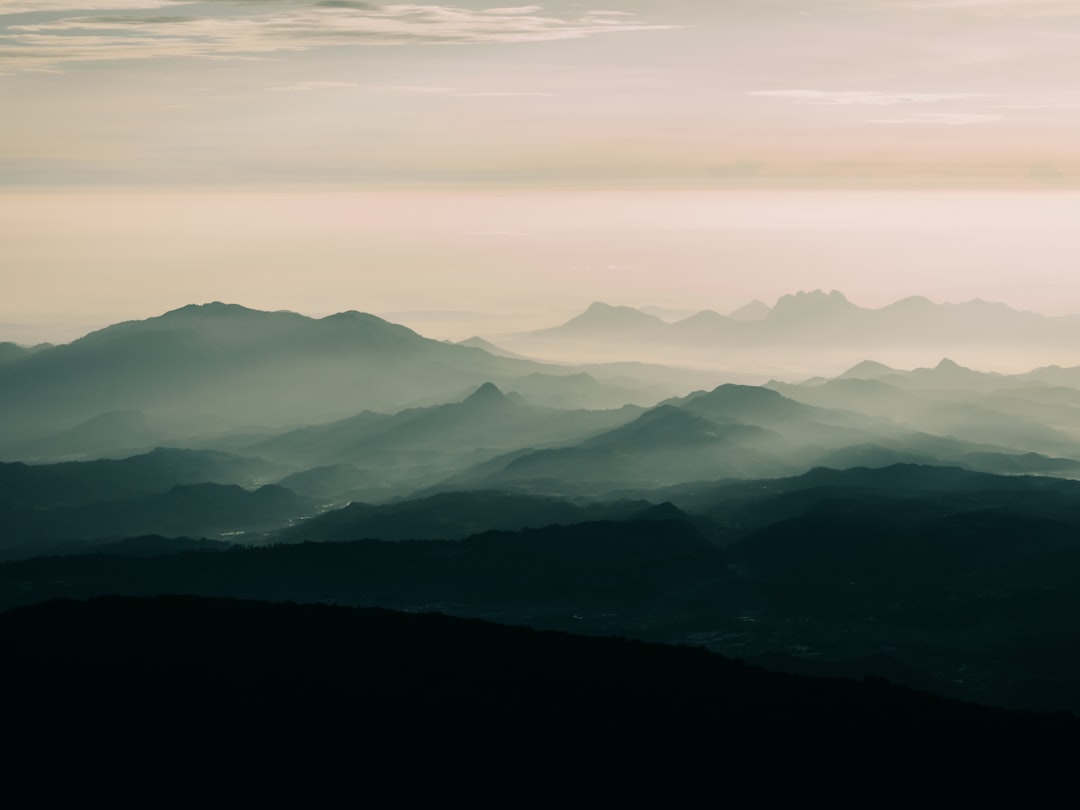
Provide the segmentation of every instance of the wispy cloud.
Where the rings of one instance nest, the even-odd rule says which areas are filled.
[[[915,113],[903,117],[884,119],[868,119],[868,123],[879,124],[928,125],[958,126],[993,123],[1002,120],[1003,116],[994,114],[956,113],[940,112],[942,113]]]
[[[123,11],[157,9],[195,0],[0,0],[0,16],[5,15],[28,13],[81,11]]]
[[[540,91],[495,90],[481,91],[466,91],[455,87],[443,86],[413,85],[393,85],[376,87],[371,89],[425,95],[467,98],[494,98],[517,97],[554,97],[560,94],[552,92]]]
[[[38,22],[9,25],[0,38],[0,65],[10,69],[50,69],[67,62],[145,59],[157,57],[238,57],[348,45],[471,45],[522,43],[584,38],[599,34],[660,30],[675,26],[638,23],[632,16],[587,12],[579,16],[549,16],[538,5],[477,10],[437,5],[401,4],[379,5],[348,0],[325,0],[314,5],[293,2],[234,5],[227,15],[195,14],[203,5],[177,8],[192,13],[188,16],[147,16],[136,14],[64,17]],[[172,4],[151,0],[45,0],[50,3],[81,3],[100,11],[113,10],[118,12],[161,8]],[[31,5],[21,0],[0,0],[4,12]]]
[[[1080,4],[1075,0],[893,0],[887,6],[903,9],[922,9],[952,11],[964,11],[983,16],[1021,17],[1080,17]]]
[[[867,91],[828,91],[801,89],[785,89],[783,90],[772,90],[750,91],[748,95],[781,99],[798,103],[840,106],[864,105],[869,106],[888,106],[906,104],[922,104],[982,97],[986,95],[982,93],[906,93]]]
[[[302,92],[322,90],[353,89],[357,89],[358,85],[353,83],[334,81],[307,81],[268,87],[265,90],[271,91],[292,92]]]

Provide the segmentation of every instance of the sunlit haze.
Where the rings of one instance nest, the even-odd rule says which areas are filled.
[[[910,294],[954,302],[980,298],[1053,315],[1080,311],[1076,223],[1080,207],[1080,95],[1071,79],[1080,73],[1080,17],[1075,3],[1050,0],[751,0],[660,2],[621,0],[595,11],[573,2],[494,8],[464,0],[452,6],[335,2],[183,2],[179,0],[0,0],[0,283],[0,340],[65,341],[114,321],[148,317],[185,304],[217,300],[318,315],[349,309],[373,312],[440,339],[501,335],[558,324],[596,300],[689,313],[706,307],[722,312],[804,289],[839,289],[858,305],[877,308]]]

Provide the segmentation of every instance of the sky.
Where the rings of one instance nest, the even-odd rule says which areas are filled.
[[[352,308],[385,313],[430,313],[425,325],[452,337],[508,318],[536,324],[601,301],[722,310],[804,288],[838,288],[863,305],[882,305],[909,293],[946,301],[985,297],[1045,312],[1080,311],[1080,286],[1072,279],[1080,254],[1071,224],[1080,207],[1080,4],[1074,0],[612,0],[498,7],[462,0],[451,5],[295,0],[0,0],[0,339],[67,339],[86,328],[214,298],[316,313]]]

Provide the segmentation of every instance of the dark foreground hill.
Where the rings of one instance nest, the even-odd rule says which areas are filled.
[[[432,766],[454,764],[456,776],[480,792],[507,779],[506,764],[533,775],[513,788],[531,791],[582,773],[612,792],[631,791],[660,772],[682,784],[731,780],[728,792],[742,791],[747,766],[779,774],[810,765],[852,782],[864,772],[839,773],[834,769],[871,766],[911,781],[936,768],[962,779],[980,772],[982,785],[996,781],[989,762],[1034,762],[1049,775],[1080,741],[1080,723],[1068,716],[1010,712],[954,702],[872,679],[858,682],[773,673],[696,649],[542,632],[432,614],[412,615],[381,610],[178,597],[61,601],[0,613],[0,642],[7,656],[0,683],[9,701],[4,736],[20,741],[20,752],[47,751],[50,766],[63,773],[72,762],[102,764],[122,783],[145,777],[144,764],[173,773],[154,789],[197,780],[223,765],[234,780],[249,781],[252,790],[274,784],[281,766],[296,774],[315,767],[363,791],[386,779],[384,764],[410,772],[411,779],[396,786],[402,797],[432,778]]]

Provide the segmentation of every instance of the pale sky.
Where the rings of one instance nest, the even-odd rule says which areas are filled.
[[[1080,10],[1080,0],[623,0],[496,7],[465,0],[448,5],[298,0],[0,0],[0,340],[68,339],[91,327],[214,299],[319,314],[350,308],[395,315],[437,338],[553,324],[595,301],[723,311],[800,289],[839,288],[860,305],[881,306],[910,293],[953,302],[981,297],[1049,313],[1080,310]]]
[[[6,184],[354,185],[511,184],[731,186],[912,185],[927,186],[1080,185],[1080,2],[1063,0],[614,0],[607,3],[557,2],[496,8],[465,0],[449,5],[354,2],[350,0],[238,0],[206,3],[181,0],[0,0],[0,175]]]

